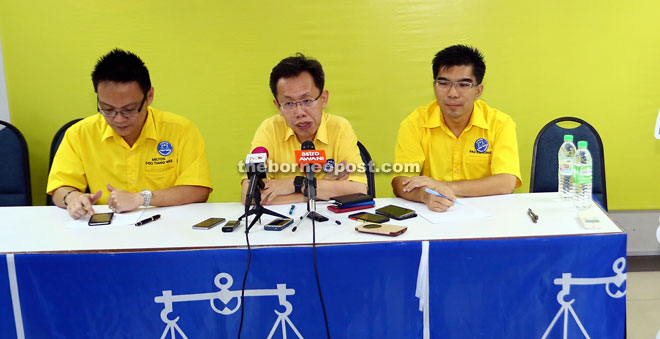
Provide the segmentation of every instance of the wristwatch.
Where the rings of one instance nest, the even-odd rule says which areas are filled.
[[[295,193],[302,193],[302,189],[304,184],[305,177],[301,176],[296,176],[294,179],[294,187]]]
[[[152,192],[149,190],[144,190],[140,192],[143,197],[144,197],[144,201],[143,205],[144,207],[148,207],[150,204],[152,197]]]

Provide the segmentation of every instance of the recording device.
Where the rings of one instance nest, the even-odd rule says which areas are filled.
[[[240,227],[240,221],[236,220],[229,220],[222,228],[222,232],[232,232],[239,227]]]
[[[359,232],[390,236],[397,236],[403,234],[408,228],[404,226],[390,225],[385,225],[373,223],[365,223],[355,227],[355,230]]]
[[[363,212],[358,212],[360,213],[356,213],[349,215],[350,219],[362,221],[370,223],[382,223],[390,221],[389,217],[388,217],[381,215]]]
[[[246,197],[246,205],[250,205],[254,196],[256,190],[264,187],[263,180],[267,175],[267,166],[268,150],[264,147],[259,146],[255,148],[251,153],[247,155],[245,163],[246,169],[250,183]]]
[[[90,226],[94,226],[107,225],[111,224],[114,215],[113,211],[108,213],[96,213],[91,216],[88,222],[89,227]]]
[[[266,225],[264,227],[265,230],[280,231],[284,229],[290,225],[293,221],[293,219],[287,218],[279,218],[272,221]]]
[[[414,210],[409,209],[401,207],[394,205],[389,205],[375,210],[376,214],[382,215],[391,218],[398,220],[402,220],[412,218],[417,216]]]
[[[325,152],[324,150],[315,150],[314,142],[308,141],[302,142],[301,150],[296,150],[295,153],[296,161],[301,168],[305,172],[307,191],[306,189],[307,195],[311,200],[316,200],[316,180],[314,176],[315,171],[321,168],[326,161]]]
[[[192,226],[193,229],[202,230],[207,230],[212,228],[225,221],[225,218],[209,218]]]
[[[307,218],[312,219],[319,222],[324,222],[329,220],[330,219],[316,212],[311,212],[307,214]]]

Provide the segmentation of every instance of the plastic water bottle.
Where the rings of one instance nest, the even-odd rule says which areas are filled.
[[[558,190],[560,198],[567,199],[573,198],[573,192],[574,170],[573,162],[576,154],[576,148],[573,142],[573,135],[564,135],[564,141],[558,152]]]
[[[574,174],[575,206],[579,209],[585,209],[591,206],[592,200],[592,156],[587,148],[588,144],[586,141],[579,141],[574,161]]]

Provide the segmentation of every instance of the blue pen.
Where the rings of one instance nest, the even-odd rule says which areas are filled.
[[[291,207],[289,211],[289,215],[292,215],[293,211],[294,211],[296,206],[295,205],[291,205]]]
[[[430,194],[440,197],[444,198],[451,201],[449,198],[437,192],[436,191],[429,188],[425,188],[425,191]],[[458,204],[462,204],[459,200],[455,200],[454,203]]]

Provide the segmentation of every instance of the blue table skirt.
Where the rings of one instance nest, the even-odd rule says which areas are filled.
[[[189,338],[233,338],[237,335],[240,317],[239,297],[247,256],[246,249],[219,249],[156,252],[53,254],[14,254],[25,338],[148,338],[182,338],[181,332]],[[541,338],[547,331],[547,338],[562,338],[565,312],[569,337],[582,337],[585,330],[591,338],[623,338],[625,327],[625,297],[611,297],[625,292],[626,284],[573,285],[564,300],[575,300],[570,305],[575,315],[566,307],[552,328],[551,323],[562,307],[556,297],[563,287],[553,282],[567,272],[574,278],[614,277],[613,262],[626,256],[626,234],[485,240],[432,241],[429,252],[429,294],[431,338]],[[422,246],[420,242],[322,246],[317,248],[318,266],[332,338],[422,338],[423,318],[415,292]],[[281,338],[283,327],[289,338],[297,338],[296,331],[306,338],[324,338],[325,330],[315,279],[311,247],[271,247],[254,249],[246,289],[261,296],[245,296],[245,317],[242,334],[244,338],[266,338],[274,327],[273,338]],[[6,255],[0,266],[0,339],[17,337],[7,274]],[[287,313],[287,305],[291,306],[290,315],[278,318],[278,313]],[[172,312],[164,311],[169,299]],[[213,300],[203,297],[215,292]],[[173,301],[177,296],[190,301]],[[221,285],[225,294],[220,299]]]

